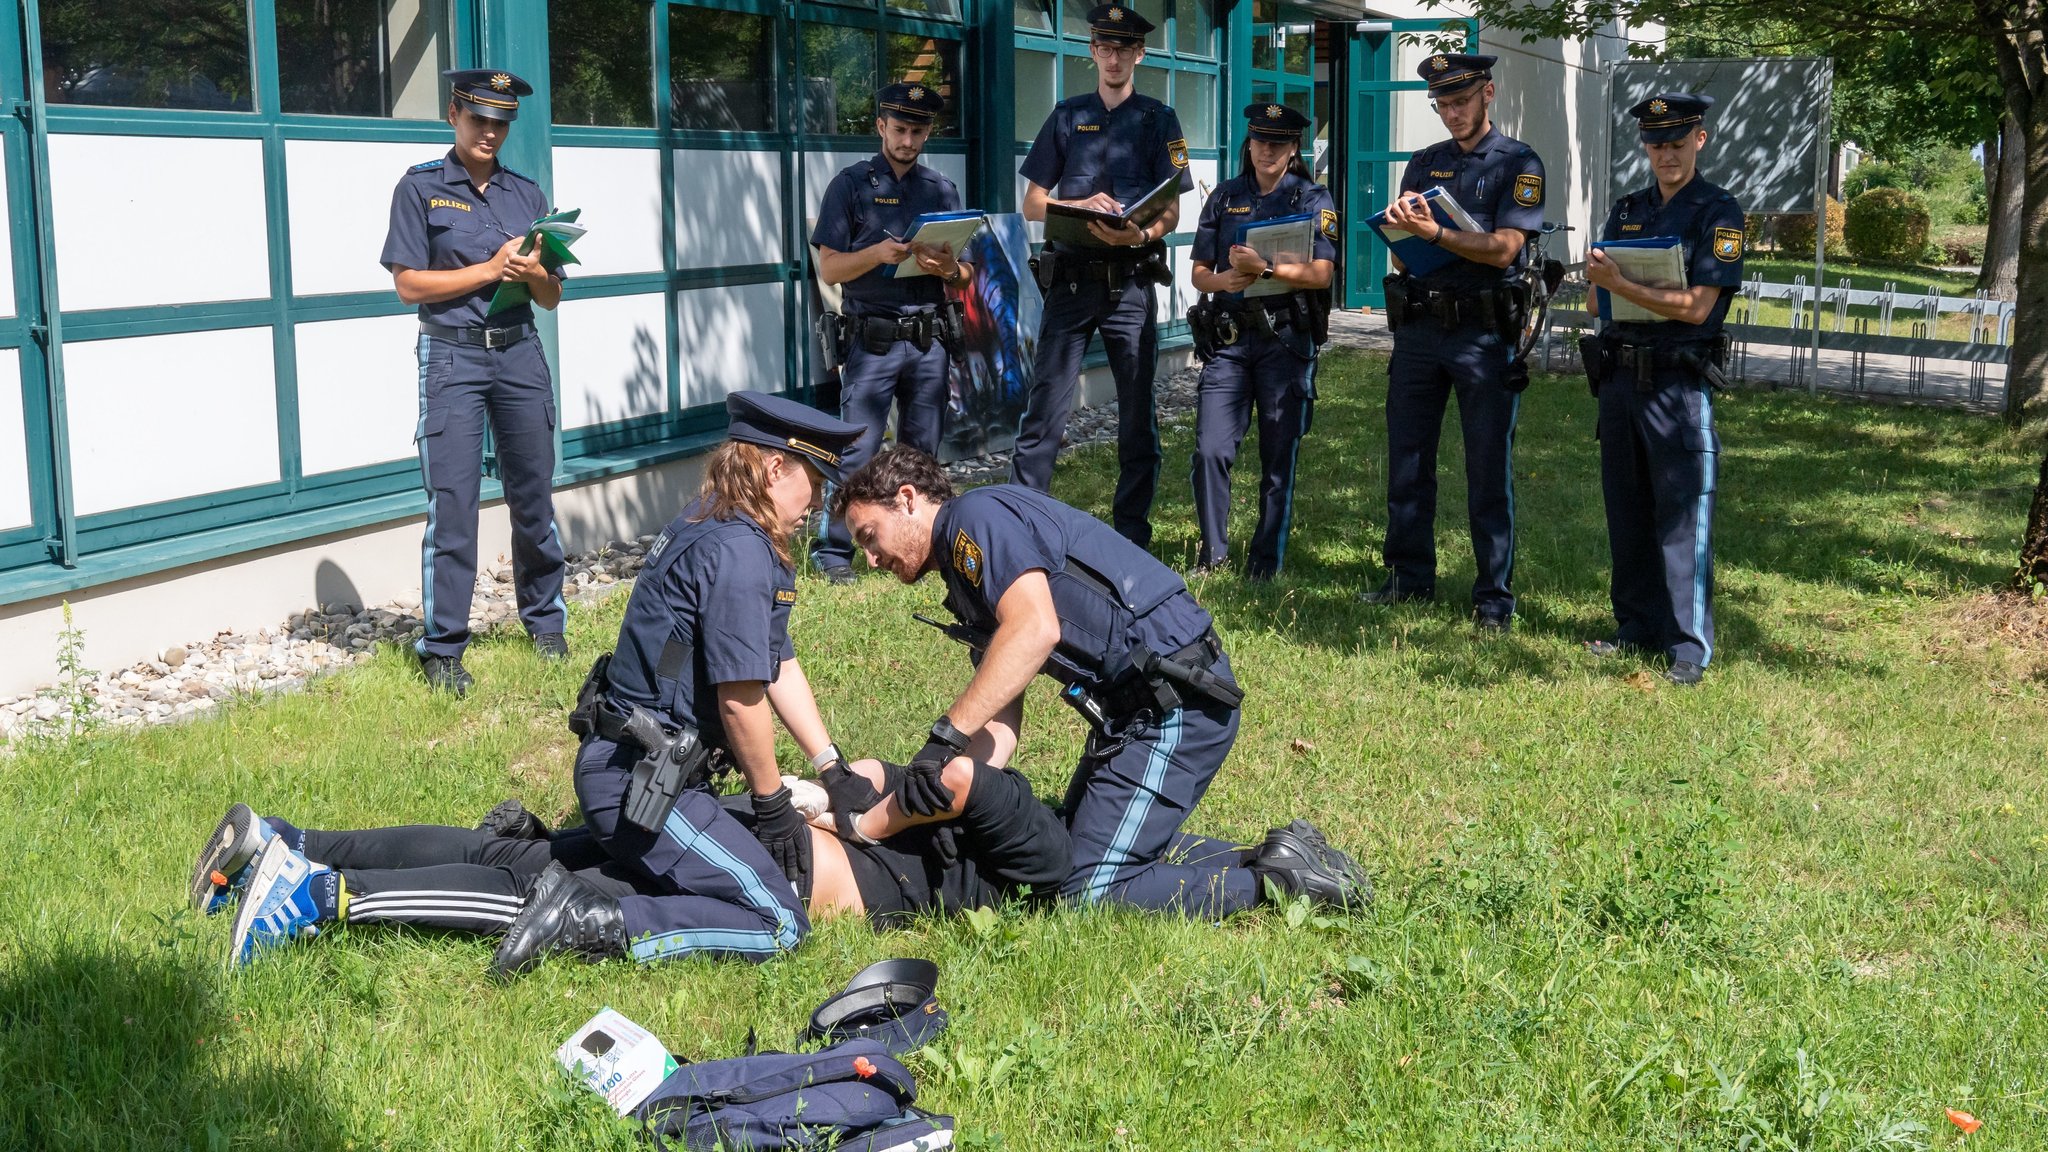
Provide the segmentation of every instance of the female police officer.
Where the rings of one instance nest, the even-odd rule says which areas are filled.
[[[1194,240],[1192,283],[1199,292],[1214,293],[1214,346],[1199,383],[1193,491],[1202,544],[1197,566],[1209,570],[1226,564],[1230,472],[1254,408],[1259,413],[1261,470],[1259,518],[1246,560],[1248,577],[1270,580],[1281,568],[1287,538],[1298,445],[1311,420],[1318,326],[1314,313],[1324,302],[1310,298],[1329,287],[1334,273],[1338,216],[1329,190],[1314,183],[1300,156],[1300,134],[1310,121],[1298,111],[1278,104],[1258,103],[1244,109],[1249,124],[1238,176],[1220,184],[1203,208]],[[1308,261],[1275,265],[1239,241],[1247,224],[1305,214],[1311,217],[1313,248]],[[1243,290],[1262,280],[1278,282],[1293,291],[1246,299]]]
[[[519,255],[526,231],[549,210],[546,197],[532,181],[501,166],[496,159],[529,85],[510,73],[486,69],[444,72],[452,87],[447,116],[456,140],[448,156],[413,166],[400,180],[393,195],[389,229],[380,260],[392,273],[400,300],[419,307],[420,417],[415,437],[428,499],[422,575],[424,634],[416,646],[429,684],[462,695],[473,681],[462,663],[475,576],[482,439],[487,418],[494,437],[512,530],[515,589],[521,617],[542,657],[560,659],[569,654],[563,635],[564,555],[553,523],[554,407],[551,377],[526,303],[488,315],[489,304],[502,283],[523,283],[534,302],[550,310],[560,302],[560,280],[534,256]]]

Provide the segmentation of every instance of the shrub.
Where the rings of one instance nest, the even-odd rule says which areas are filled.
[[[1900,262],[1920,259],[1927,245],[1930,220],[1926,206],[1918,197],[1900,189],[1879,187],[1865,192],[1852,201],[1845,214],[1844,236],[1851,255],[1860,260],[1882,262]]]
[[[1815,243],[1813,214],[1789,214],[1775,217],[1777,250],[1780,255],[1795,257],[1811,254]],[[1845,252],[1844,241],[1845,211],[1843,203],[1830,196],[1826,201],[1827,221],[1827,253],[1838,257]]]

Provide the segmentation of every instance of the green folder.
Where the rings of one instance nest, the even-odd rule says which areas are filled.
[[[587,231],[575,223],[580,214],[580,209],[550,212],[531,224],[519,251],[521,255],[531,255],[537,243],[541,249],[541,262],[552,273],[569,264],[580,263],[571,250],[571,245]],[[487,315],[493,315],[510,308],[529,303],[531,299],[530,287],[522,282],[500,282],[487,308]]]

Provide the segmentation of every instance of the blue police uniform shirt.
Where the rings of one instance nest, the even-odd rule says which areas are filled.
[[[920,214],[959,210],[964,206],[953,180],[920,162],[899,181],[885,155],[878,155],[841,170],[827,187],[810,243],[844,253],[866,248],[891,237],[905,239]],[[881,265],[844,284],[844,298],[853,309],[862,312],[905,312],[944,303],[944,287],[936,277],[924,276],[896,280],[889,265]]]
[[[794,571],[777,557],[768,534],[743,512],[727,520],[690,521],[703,510],[699,500],[666,526],[649,550],[647,563],[631,594],[608,675],[610,697],[621,706],[640,705],[661,716],[666,695],[668,716],[678,723],[696,727],[707,746],[726,746],[715,687],[724,683],[777,680],[782,662],[795,658],[787,623],[796,598]],[[670,640],[691,647],[689,664],[671,683],[659,674]]]
[[[1601,240],[1624,240],[1675,237],[1682,242],[1689,285],[1737,288],[1742,282],[1745,242],[1745,217],[1733,195],[1697,174],[1666,203],[1658,184],[1629,194],[1616,201],[1601,232]],[[1612,326],[1618,337],[1633,343],[1673,343],[1718,337],[1735,293],[1723,290],[1704,323],[1662,322],[1618,322]]]
[[[413,166],[402,176],[394,190],[387,236],[379,259],[387,268],[404,267],[419,270],[451,270],[487,262],[507,240],[522,235],[550,209],[546,197],[534,182],[500,164],[485,191],[477,191],[452,149],[444,158]],[[495,283],[454,299],[419,305],[419,320],[457,327],[485,325],[487,308],[496,288]],[[523,304],[488,318],[492,326],[531,322],[532,306]]]
[[[1469,153],[1454,140],[1447,140],[1415,152],[1403,173],[1401,193],[1420,193],[1439,186],[1446,189],[1485,232],[1511,228],[1533,233],[1541,230],[1545,197],[1544,164],[1530,147],[1491,128]],[[1486,289],[1502,282],[1509,270],[1459,258],[1420,280],[1433,289]],[[1516,265],[1525,263],[1529,255],[1526,246]]]
[[[1104,192],[1128,207],[1178,171],[1180,192],[1194,188],[1187,166],[1186,140],[1176,111],[1154,98],[1134,92],[1114,109],[1107,109],[1097,91],[1061,100],[1043,124],[1019,172],[1023,178],[1047,190],[1054,200],[1079,200]]]
[[[1211,616],[1194,599],[1179,576],[1098,519],[1036,491],[1007,483],[974,488],[943,504],[935,520],[933,545],[947,589],[946,606],[964,624],[993,633],[997,625],[995,608],[1017,579],[1031,570],[1045,571],[1062,631],[1058,652],[1096,679],[1098,687],[1127,668],[1132,647],[1139,643],[1168,656],[1201,638],[1211,628]]]
[[[1219,184],[1203,207],[1192,246],[1191,261],[1208,262],[1215,271],[1229,267],[1229,248],[1239,240],[1243,225],[1305,213],[1315,220],[1312,260],[1336,260],[1339,219],[1330,190],[1291,171],[1283,173],[1272,194],[1260,195],[1255,174],[1243,173]],[[1241,293],[1218,293],[1219,298],[1241,299]]]

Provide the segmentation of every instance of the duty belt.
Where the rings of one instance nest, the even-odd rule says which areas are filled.
[[[1492,329],[1498,324],[1498,306],[1496,290],[1488,288],[1464,293],[1414,286],[1409,290],[1408,305],[1416,313],[1430,315],[1445,327],[1455,327],[1463,323],[1478,324]]]
[[[1638,392],[1653,392],[1658,386],[1657,368],[1680,368],[1699,373],[1713,387],[1725,387],[1725,378],[1721,370],[1727,354],[1727,339],[1724,335],[1708,339],[1658,343],[1633,343],[1617,339],[1611,345],[1614,366],[1630,371]]]
[[[527,323],[503,326],[456,327],[421,321],[420,329],[423,334],[467,345],[493,350],[513,346],[533,334],[533,326]]]
[[[935,308],[927,308],[911,314],[887,316],[882,315],[852,316],[863,344],[871,347],[905,341],[917,344],[921,351],[929,348],[937,334],[937,317]]]

